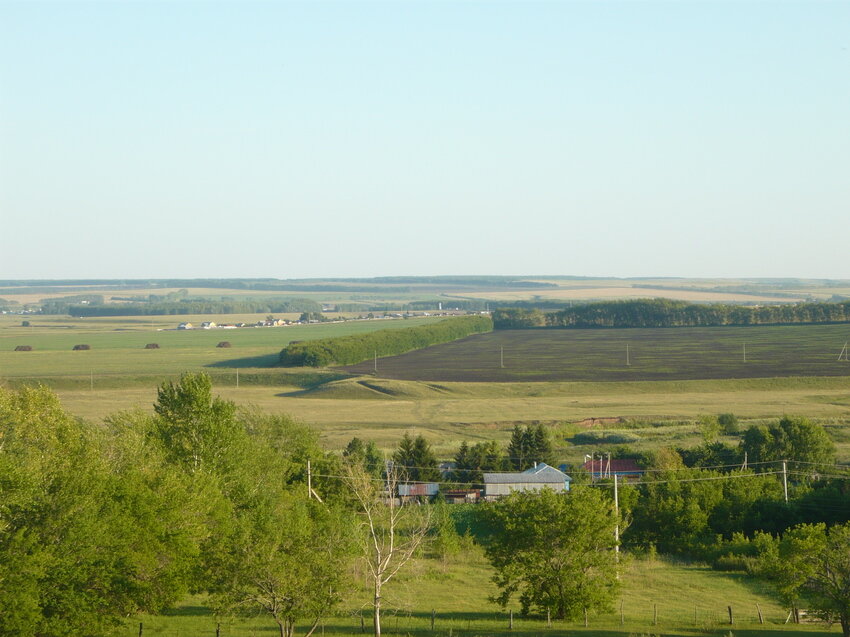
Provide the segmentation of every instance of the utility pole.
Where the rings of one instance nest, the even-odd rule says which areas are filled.
[[[626,344],[626,365],[629,366],[630,366],[630,361],[629,344]]]
[[[615,531],[615,559],[618,564],[619,562],[619,514],[618,491],[618,476],[615,472],[614,477],[614,504],[616,520]],[[619,580],[619,571],[616,576]]]
[[[236,386],[238,389],[239,385],[239,370],[237,367],[236,372]]]
[[[784,495],[784,499],[787,504],[788,502],[788,498],[787,475],[787,463],[784,459],[782,465],[783,481]]]
[[[747,362],[746,355],[746,343],[744,343],[743,346],[743,362],[745,363]]]
[[[377,365],[377,352],[375,349],[374,356],[374,371],[376,374],[378,370]]]
[[[503,346],[500,346],[500,368],[504,368],[504,363]]]
[[[308,498],[309,499],[315,498],[320,503],[324,504],[322,499],[318,494],[312,487],[312,479],[311,464],[310,460],[307,460],[307,476]]]

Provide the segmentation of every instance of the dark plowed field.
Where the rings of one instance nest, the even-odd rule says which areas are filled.
[[[846,341],[850,340],[850,325],[807,325],[801,326],[580,330],[562,329],[508,330],[473,336],[450,343],[377,360],[378,376],[397,379],[440,381],[470,381],[474,382],[674,380],[800,376],[850,376],[850,362],[837,360]],[[371,361],[344,368],[356,373],[373,373],[375,364]],[[499,366],[502,350],[504,367]]]

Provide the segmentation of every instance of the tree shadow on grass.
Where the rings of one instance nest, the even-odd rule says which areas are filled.
[[[209,607],[197,604],[193,605],[181,605],[174,608],[164,610],[160,613],[164,616],[177,617],[197,617],[206,616],[213,617],[213,612]]]
[[[228,359],[207,364],[205,367],[216,368],[238,369],[245,368],[274,368],[278,367],[279,355],[275,353],[266,355]]]

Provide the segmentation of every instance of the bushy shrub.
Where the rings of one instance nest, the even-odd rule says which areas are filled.
[[[223,342],[219,342],[216,346],[218,348],[228,348],[232,347],[231,343],[228,341],[221,341]]]
[[[159,349],[159,347],[160,347],[158,343],[149,343],[144,346],[144,349]]]
[[[635,433],[617,431],[613,432],[590,431],[575,434],[570,441],[574,444],[578,445],[595,444],[627,444],[639,441],[641,437]]]
[[[722,429],[725,434],[737,434],[740,430],[740,426],[737,417],[732,413],[723,413],[718,416],[717,420]]]
[[[750,564],[754,559],[750,557],[741,555],[726,554],[715,559],[712,565],[715,570],[734,572],[747,572]]]
[[[78,344],[73,346],[72,350],[75,351],[81,351],[90,350],[91,346],[88,344]]]
[[[33,350],[32,346],[28,345],[19,345],[17,346],[16,346],[14,351],[31,351]]]

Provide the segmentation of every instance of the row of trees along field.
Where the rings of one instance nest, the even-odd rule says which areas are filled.
[[[351,365],[367,360],[375,356],[391,356],[426,347],[459,339],[473,334],[492,331],[493,324],[489,316],[476,315],[445,319],[430,324],[403,329],[381,330],[370,333],[292,343],[281,350],[279,358],[281,366],[306,366],[319,367],[331,365]]]
[[[500,308],[493,312],[494,329],[519,329],[541,327],[572,328],[585,328],[608,327],[621,328],[644,327],[648,328],[669,327],[726,326],[820,323],[837,323],[850,322],[850,301],[835,303],[805,303],[750,307],[738,305],[716,304],[695,304],[663,299],[590,303],[552,312],[544,312],[538,309],[518,308]]]
[[[94,426],[68,415],[47,389],[0,390],[0,635],[103,635],[137,612],[159,613],[194,592],[205,592],[218,616],[265,614],[283,637],[312,634],[322,620],[351,598],[354,579],[359,577],[371,593],[373,631],[380,636],[385,590],[414,555],[447,555],[480,544],[489,559],[499,592],[492,598],[506,607],[517,598],[524,613],[567,619],[611,611],[618,592],[615,525],[619,524],[624,549],[643,550],[648,546],[713,562],[719,569],[744,570],[773,584],[777,596],[789,605],[839,623],[850,636],[850,491],[845,470],[833,465],[834,449],[819,427],[799,418],[744,430],[741,443],[757,458],[747,467],[686,466],[682,453],[666,448],[647,459],[647,473],[638,484],[622,485],[616,507],[611,481],[591,481],[577,473],[571,493],[517,492],[493,504],[398,506],[392,497],[398,474],[387,469],[373,443],[353,440],[341,457],[321,450],[314,431],[285,417],[264,415],[213,396],[210,378],[199,373],[159,387],[153,414],[123,411]],[[422,436],[402,439],[393,459],[408,470],[435,460]],[[536,453],[537,428],[518,428],[506,454]],[[709,447],[688,457],[712,461]],[[790,469],[778,470],[780,456]]]

